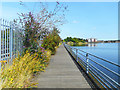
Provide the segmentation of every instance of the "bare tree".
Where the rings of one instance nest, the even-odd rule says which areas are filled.
[[[57,27],[64,24],[65,22],[65,14],[67,10],[67,5],[61,4],[58,2],[57,1],[55,7],[51,10],[48,9],[50,8],[48,4],[46,3],[39,2],[39,7],[36,8],[40,11],[36,12],[38,13],[34,12],[36,10],[32,11],[30,11],[32,14],[35,20],[36,23],[37,21],[38,31],[37,29],[38,34],[37,32],[38,36],[37,34],[38,38],[39,36],[43,37],[41,36],[46,33],[46,34],[50,32],[53,28],[53,27]],[[23,26],[24,25],[26,21],[25,20],[27,17],[28,19],[28,13],[26,14],[21,13],[20,15],[19,13],[20,24],[21,22]],[[24,4],[25,3],[20,2],[20,5],[24,6],[26,8],[28,7]]]

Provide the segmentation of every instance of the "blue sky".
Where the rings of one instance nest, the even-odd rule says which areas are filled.
[[[118,3],[116,2],[67,2],[64,4],[68,5],[68,10],[70,11],[67,11],[66,16],[67,23],[62,26],[59,27],[60,31],[61,31],[60,35],[62,39],[66,38],[67,36],[83,38],[92,38],[90,37],[96,38],[99,40],[113,40],[118,39]],[[29,9],[29,10],[22,6],[20,6],[18,2],[3,2],[2,5],[2,17],[8,20],[11,20],[18,17],[17,13],[24,13],[34,9],[34,11],[37,7],[37,2],[31,3],[26,3],[26,4]],[[53,7],[54,3],[49,2],[48,5],[50,4],[50,8]]]

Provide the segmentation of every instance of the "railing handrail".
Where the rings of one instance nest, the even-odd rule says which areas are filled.
[[[102,60],[114,65],[120,67],[120,65],[115,63],[102,58],[92,54],[79,49],[78,50],[88,54],[92,56]],[[76,49],[78,48],[74,48],[72,49]]]
[[[108,68],[95,61],[90,58],[87,58],[90,60],[102,67],[107,70],[113,73],[118,76],[120,76],[120,74],[116,73],[115,71],[111,70]],[[86,56],[80,53],[79,54],[85,57]]]

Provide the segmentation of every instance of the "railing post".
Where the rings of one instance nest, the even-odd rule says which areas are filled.
[[[3,31],[2,34],[3,32],[2,39],[2,54],[5,54],[4,53],[4,19],[2,19],[3,28],[2,26]],[[1,56],[3,57],[5,55]]]
[[[12,45],[13,44],[12,50],[13,56],[12,54],[13,58],[11,59],[14,59],[16,54],[15,50],[16,52],[15,40],[16,42],[15,38],[16,40],[15,35],[16,37],[15,32],[15,30],[14,23],[12,23],[12,31],[13,35],[12,33],[13,39]]]
[[[5,61],[6,59],[6,25],[7,27],[6,22],[5,20],[5,36],[4,34],[5,38]]]
[[[7,63],[8,61],[8,52],[9,54],[8,49],[8,44],[9,46],[8,42],[9,38],[8,40],[8,35],[9,29],[7,27]],[[8,23],[7,21],[7,26],[9,26]]]
[[[12,62],[12,54],[13,42],[13,29],[11,21],[10,24],[10,58]]]
[[[87,64],[87,68],[86,71],[88,75],[89,72],[89,64],[88,53],[86,53],[86,58]]]
[[[78,49],[76,49],[76,60],[78,63]]]

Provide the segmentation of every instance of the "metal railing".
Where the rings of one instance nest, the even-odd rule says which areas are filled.
[[[119,65],[115,63],[104,59],[99,57],[86,52],[77,48],[72,47],[64,43],[64,45],[69,52],[75,59],[84,70],[91,78],[96,83],[98,87],[103,88],[107,88],[112,89],[112,88],[116,89],[120,88],[120,81],[119,83],[120,74],[118,73],[119,67],[120,69],[120,65]],[[113,67],[115,69],[117,69],[117,71],[113,70],[110,67]],[[108,64],[108,66],[111,66],[109,67],[107,67],[106,64]],[[115,77],[117,78],[114,78]]]
[[[4,61],[9,61],[7,60],[12,61],[12,59],[16,57],[18,55],[18,51],[21,55],[22,51],[22,45],[23,41],[21,35],[20,31],[21,33],[21,28],[20,28],[13,22],[9,22],[3,19],[0,19],[0,65],[1,67],[1,62]]]

